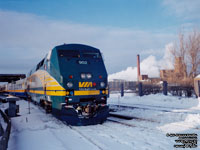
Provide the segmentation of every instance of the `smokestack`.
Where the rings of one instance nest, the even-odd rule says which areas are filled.
[[[140,74],[140,57],[141,56],[137,55],[137,70],[138,76],[137,77],[139,82]]]

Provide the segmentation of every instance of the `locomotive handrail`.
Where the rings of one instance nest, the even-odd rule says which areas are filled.
[[[10,138],[11,125],[11,121],[9,117],[0,109],[0,113],[4,120],[7,124],[7,126],[5,130],[0,138],[0,150],[6,150],[8,146],[9,136]]]

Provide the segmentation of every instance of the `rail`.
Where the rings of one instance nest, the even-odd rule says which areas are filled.
[[[0,136],[0,150],[7,150],[9,138],[11,129],[11,121],[5,113],[0,109],[0,113],[2,117],[7,125],[7,126],[5,130],[2,128],[1,123],[0,125],[2,134],[1,135],[3,136]]]

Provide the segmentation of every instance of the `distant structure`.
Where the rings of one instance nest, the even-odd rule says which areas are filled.
[[[148,80],[148,78],[149,80],[148,75],[141,75],[140,70],[140,56],[138,53],[137,58],[137,77],[138,81],[144,80]]]
[[[160,70],[160,76],[161,80],[168,81],[170,81],[171,80],[174,73],[174,70]]]
[[[171,84],[173,85],[174,84],[188,85],[188,82],[185,75],[184,70],[186,70],[186,65],[185,67],[183,61],[182,57],[176,57],[175,60],[174,65],[174,69],[168,69],[160,70],[160,77],[156,78],[158,77],[151,78],[147,76],[149,75],[141,75],[140,66],[140,57],[141,56],[137,55],[137,81],[128,81],[119,79],[115,79],[111,81],[109,81],[109,87],[110,91],[120,91],[122,83],[124,86],[124,90],[127,91],[136,91],[137,86],[139,81],[143,83],[143,85],[149,85],[154,84],[159,85],[163,82],[160,81],[166,81]]]
[[[137,58],[137,78],[139,82],[140,79],[140,55],[138,53]]]
[[[182,58],[183,57],[177,57],[175,58],[174,69],[162,70],[160,70],[160,76],[161,80],[169,82],[169,83],[173,83],[177,81],[178,80],[183,80],[185,76],[184,72],[182,71],[186,69],[183,67],[187,67],[182,65],[185,63],[181,62],[183,61]]]
[[[140,82],[142,80],[148,80],[149,79],[148,75],[140,75],[139,78]]]
[[[148,75],[141,75],[140,68],[140,57],[141,56],[137,55],[137,80],[138,81],[128,81],[120,79],[115,79],[111,81],[109,81],[109,90],[113,92],[113,91],[115,92],[116,91],[120,91],[121,89],[121,84],[125,85],[124,86],[124,90],[127,92],[135,92],[137,88],[138,82],[136,82],[139,81],[143,82],[143,84],[156,84],[160,82],[162,80],[159,78],[149,78]]]

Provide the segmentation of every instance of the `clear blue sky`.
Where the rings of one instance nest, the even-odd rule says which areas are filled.
[[[177,33],[181,28],[188,30],[195,26],[199,27],[200,23],[200,0],[56,0],[0,0],[0,52],[4,55],[0,55],[0,73],[27,73],[33,66],[37,64],[50,49],[59,44],[68,43],[81,43],[91,45],[95,47],[100,48],[104,55],[108,73],[112,73],[120,71],[130,66],[136,66],[136,55],[140,54],[142,60],[152,54],[160,59],[164,56],[166,45],[172,42],[176,39]],[[12,59],[11,62],[8,58]]]

